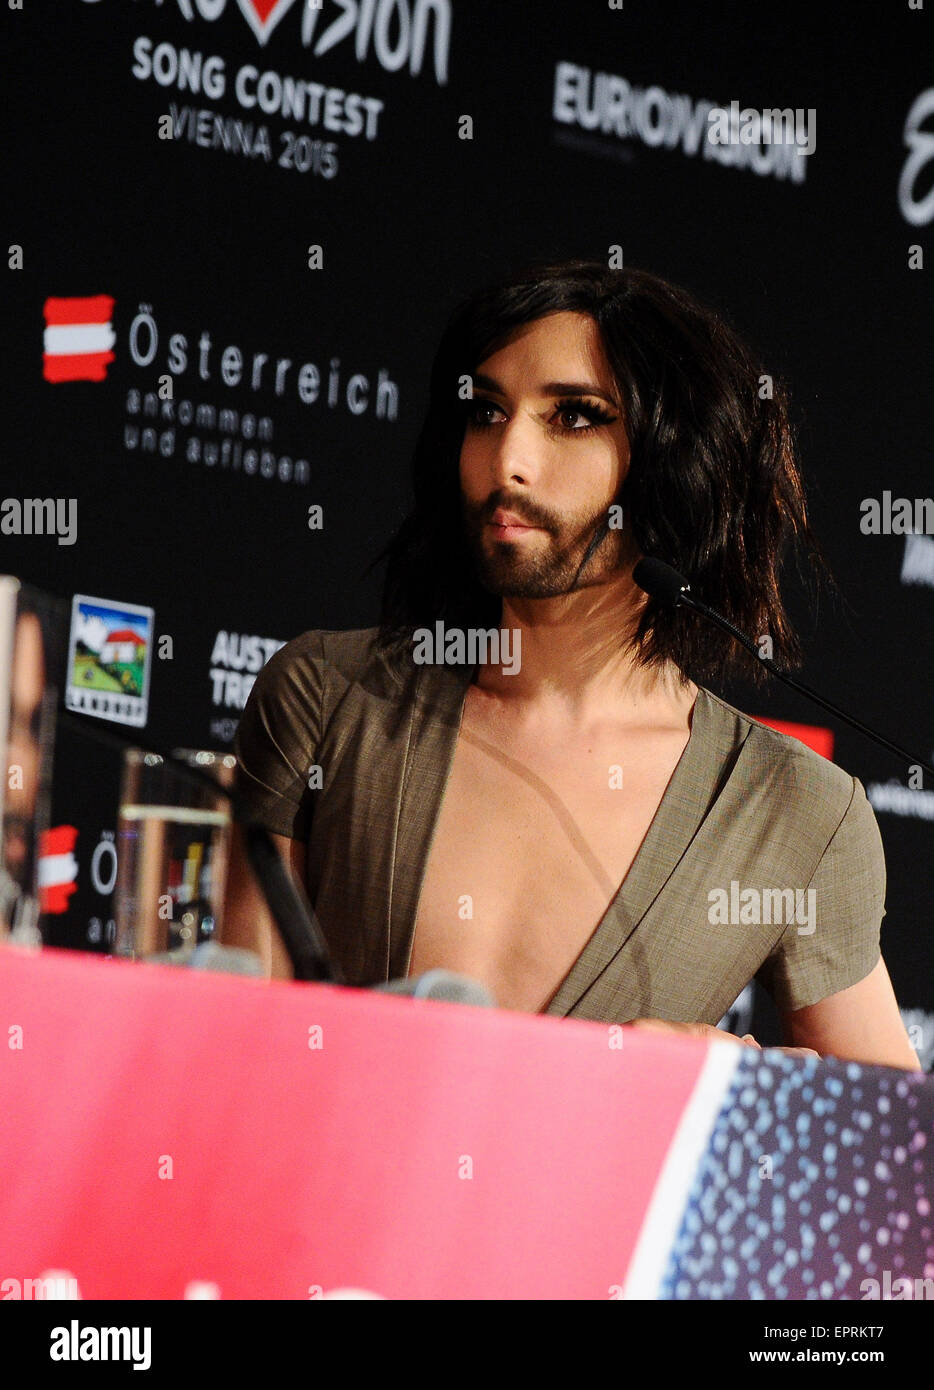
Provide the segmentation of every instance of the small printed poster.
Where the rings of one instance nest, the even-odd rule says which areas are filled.
[[[147,719],[154,609],[81,595],[74,595],[72,609],[65,707],[78,712],[137,727],[145,725]]]

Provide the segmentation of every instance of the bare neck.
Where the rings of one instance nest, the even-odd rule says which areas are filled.
[[[683,680],[673,663],[651,669],[637,663],[631,641],[646,597],[627,574],[555,599],[504,599],[500,627],[513,630],[514,665],[517,641],[520,658],[517,670],[511,673],[500,663],[481,667],[475,684],[486,696],[515,711],[584,725],[608,715],[635,722],[671,722],[687,725],[698,687]]]

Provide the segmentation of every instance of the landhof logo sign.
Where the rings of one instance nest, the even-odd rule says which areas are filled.
[[[66,694],[66,708],[138,727],[145,726],[147,715],[154,612],[151,608],[76,594],[73,599]]]

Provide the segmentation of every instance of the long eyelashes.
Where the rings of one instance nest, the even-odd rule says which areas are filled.
[[[556,402],[556,414],[560,414],[582,416],[592,422],[585,426],[550,426],[553,432],[565,435],[588,435],[593,433],[603,425],[614,422],[618,417],[607,410],[591,401],[586,401],[582,398],[569,398]],[[479,412],[497,410],[501,409],[493,401],[482,397],[475,397],[465,403],[469,426],[482,430],[492,428],[494,422],[482,419]]]

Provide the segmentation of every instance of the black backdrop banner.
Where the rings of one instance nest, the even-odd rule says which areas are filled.
[[[107,624],[131,678],[105,705],[141,742],[227,749],[256,671],[277,646],[305,629],[365,626],[375,622],[381,573],[364,571],[407,508],[409,460],[427,395],[428,365],[447,313],[465,292],[536,257],[617,257],[675,280],[724,311],[791,384],[815,524],[845,600],[809,614],[793,589],[810,655],[802,677],[928,759],[934,754],[932,616],[934,605],[930,382],[934,320],[925,264],[934,212],[934,80],[931,7],[691,4],[429,0],[26,0],[3,13],[6,268],[2,432],[5,499],[55,499],[58,534],[30,534],[15,506],[0,516],[0,568],[76,602],[80,640]],[[934,1062],[933,788],[844,725],[833,727],[833,757],[865,784],[882,829],[890,878],[882,945],[911,1037],[927,1068]],[[58,740],[52,824],[76,827],[74,885],[50,935],[58,943],[106,951],[111,927],[118,759],[63,729]],[[795,111],[808,141],[714,144],[710,112]],[[764,693],[733,687],[719,692],[759,716],[825,726],[832,722],[781,688]],[[767,1038],[771,1017],[756,1000],[756,1028]],[[748,1025],[750,996],[735,1013]]]

